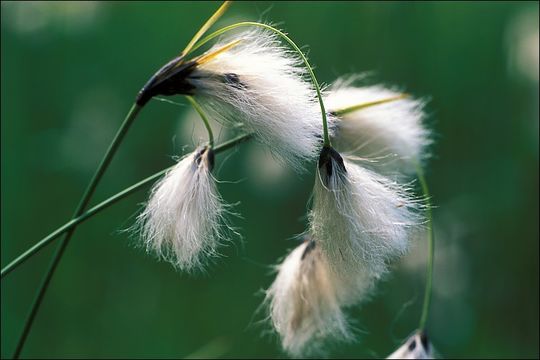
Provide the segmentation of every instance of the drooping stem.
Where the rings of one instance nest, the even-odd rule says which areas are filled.
[[[110,206],[131,194],[141,189],[146,185],[156,180],[163,175],[170,169],[176,165],[174,165],[150,176],[132,185],[91,208],[79,216],[66,223],[45,237],[8,264],[1,271],[2,278],[8,274],[34,255],[61,235],[66,232],[104,210]],[[213,149],[216,154],[227,150],[234,146],[251,138],[252,134],[244,134],[221,144]]]
[[[196,110],[203,122],[205,126],[208,133],[210,147],[212,148],[214,144],[214,139],[213,132],[209,123],[209,121],[206,115],[199,104],[198,104],[194,98],[190,96],[186,96],[187,100],[191,103],[192,107]]]
[[[316,78],[312,68],[304,54],[296,44],[285,34],[279,30],[267,24],[255,22],[240,22],[222,28],[210,34],[205,37],[192,47],[190,51],[186,52],[185,56],[196,50],[211,40],[227,32],[240,27],[252,26],[253,27],[260,27],[272,31],[285,41],[298,53],[305,65],[310,75],[313,85],[315,88],[320,106],[323,126],[323,136],[324,146],[331,146],[328,130],[327,120],[327,116],[319,84]]]
[[[417,176],[421,185],[427,208],[426,207],[427,228],[428,258],[426,270],[426,283],[422,311],[419,324],[419,330],[423,331],[425,328],[429,314],[432,296],[434,261],[434,234],[432,218],[432,213],[429,189],[421,166],[417,163]]]
[[[86,208],[96,188],[128,130],[142,108],[138,105],[134,104],[128,113],[102,160],[81,199],[74,213],[74,218],[80,216]],[[13,358],[17,359],[21,352],[34,320],[49,284],[60,260],[75,230],[75,224],[68,232],[58,248],[43,279],[37,294],[32,304],[30,312],[27,317],[24,326],[23,331],[17,343],[16,349]]]
[[[368,102],[359,103],[351,106],[333,111],[331,113],[336,116],[342,116],[352,112],[368,108],[373,106],[380,105],[399,100],[406,98],[410,95],[406,94],[400,94],[395,96],[379,100]]]

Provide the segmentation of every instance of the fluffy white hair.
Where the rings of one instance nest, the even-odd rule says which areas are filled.
[[[307,80],[305,67],[298,55],[282,45],[276,35],[267,30],[250,30],[225,39],[214,46],[206,53],[210,54],[237,40],[236,46],[222,52],[197,66],[187,79],[195,88],[194,93],[201,98],[202,106],[217,118],[228,124],[242,123],[248,131],[254,132],[259,140],[270,147],[272,152],[277,158],[290,164],[297,170],[303,170],[303,161],[315,158],[319,147],[322,128],[321,115],[315,91],[311,83]]]
[[[401,346],[394,352],[387,357],[387,359],[431,359],[435,358],[434,351],[432,346],[428,340],[425,334],[421,332],[417,332],[412,336]]]
[[[333,339],[340,340],[351,340],[352,336],[340,303],[341,283],[334,275],[329,266],[328,261],[319,247],[312,241],[306,241],[293,250],[277,268],[279,272],[274,282],[267,291],[265,302],[268,306],[270,319],[275,329],[280,336],[284,350],[295,357],[299,357],[320,354],[325,341]]]
[[[224,232],[226,206],[218,192],[214,179],[211,174],[211,169],[213,165],[213,152],[207,147],[202,147],[184,157],[158,182],[153,187],[150,198],[143,212],[138,216],[137,225],[144,243],[148,251],[171,263],[179,270],[191,271],[201,269],[208,258],[217,255],[216,249],[225,237]]]
[[[401,172],[406,174],[414,172],[416,168],[416,163],[421,163],[427,158],[426,149],[431,142],[430,133],[423,123],[425,116],[424,107],[426,102],[408,96],[397,100],[368,107],[336,117],[330,119],[334,131],[332,140],[335,147],[341,152],[355,155],[365,159],[379,170],[390,172]],[[352,86],[353,79],[342,79],[335,82],[325,94],[325,104],[329,113],[356,105],[397,97],[402,93],[379,85],[375,86],[357,87]]]
[[[407,188],[387,178],[360,166],[342,157],[335,149],[325,147],[321,153],[314,189],[312,208],[309,215],[310,225],[309,233],[319,243],[337,273],[353,276],[358,273],[368,272],[371,276],[378,278],[385,272],[389,261],[403,254],[407,249],[411,231],[420,221],[417,209],[419,202],[414,199]]]

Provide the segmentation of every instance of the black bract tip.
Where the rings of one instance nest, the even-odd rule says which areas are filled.
[[[325,177],[324,179],[327,186],[328,180],[334,173],[335,170],[341,173],[347,173],[342,156],[333,148],[329,146],[323,146],[320,154],[319,159],[318,165],[320,170],[325,170],[324,173]],[[333,169],[335,165],[336,169]]]
[[[183,57],[179,56],[169,62],[156,72],[144,86],[140,91],[136,99],[137,105],[144,106],[152,97],[159,95],[175,95],[179,94],[184,95],[192,95],[194,87],[186,81],[186,77],[190,75],[195,68],[197,64],[195,61],[191,61],[183,63]]]
[[[202,160],[206,161],[206,163],[209,169],[209,171],[212,171],[214,166],[215,160],[215,154],[212,148],[208,147],[202,147],[197,153],[195,157],[195,161],[197,165],[201,165],[200,164]]]
[[[422,330],[419,334],[420,340],[424,348],[424,349],[428,350],[429,348],[429,342],[427,334],[423,331]]]
[[[307,240],[308,242],[308,243],[304,250],[302,254],[301,259],[302,261],[314,248],[315,250],[316,245],[315,241],[311,240]]]

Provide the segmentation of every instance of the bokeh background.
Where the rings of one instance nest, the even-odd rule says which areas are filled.
[[[431,98],[428,109],[436,140],[427,173],[433,197],[437,250],[433,305],[428,330],[439,353],[447,357],[539,357],[538,158],[538,2],[457,3],[237,2],[217,26],[240,20],[264,20],[279,24],[298,44],[305,45],[320,81],[328,83],[343,74],[369,71],[369,81],[397,85],[416,95]],[[243,217],[232,219],[244,238],[223,249],[223,256],[204,275],[186,276],[145,254],[123,230],[129,227],[147,196],[148,187],[80,225],[59,266],[23,352],[23,357],[142,358],[225,357],[256,358],[285,357],[257,310],[263,298],[261,292],[273,279],[270,269],[294,244],[290,237],[304,231],[306,206],[313,182],[313,173],[298,176],[273,161],[261,146],[246,144],[218,158],[219,190]],[[219,3],[213,2],[54,2],[1,2],[1,221],[1,256],[2,266],[70,218],[80,196],[138,90],[161,64],[176,56]],[[173,163],[171,156],[182,154],[204,139],[199,122],[181,97],[175,97],[174,104],[152,100],[135,123],[97,191],[94,203]],[[337,357],[380,357],[389,354],[417,325],[424,286],[425,242],[418,241],[368,303],[349,312],[359,330],[358,342],[334,347],[330,354]],[[10,358],[37,286],[55,247],[51,245],[1,282],[1,356]]]

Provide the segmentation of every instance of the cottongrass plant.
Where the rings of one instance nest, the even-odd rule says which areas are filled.
[[[191,271],[203,268],[207,259],[217,256],[217,247],[226,240],[226,223],[225,217],[227,206],[218,192],[215,181],[211,173],[214,163],[214,151],[206,145],[185,156],[153,187],[150,198],[143,212],[139,215],[137,223],[142,239],[148,251],[169,262],[180,270]]]
[[[241,122],[244,126],[246,131],[255,133],[258,139],[270,149],[279,159],[288,163],[298,170],[303,169],[306,162],[315,158],[319,145],[319,136],[322,130],[316,92],[307,79],[308,73],[300,57],[294,52],[284,46],[277,35],[264,28],[246,31],[222,40],[196,61],[200,63],[186,78],[186,82],[192,86],[194,95],[199,97],[204,109],[215,118],[232,125]]]
[[[300,357],[326,353],[330,342],[352,341],[355,337],[345,310],[366,300],[376,284],[388,271],[390,264],[406,252],[411,240],[424,223],[422,211],[426,209],[429,247],[428,276],[421,319],[416,334],[389,357],[394,358],[428,358],[434,354],[424,334],[431,297],[433,265],[433,237],[427,187],[421,167],[430,141],[429,133],[424,124],[423,102],[382,86],[354,87],[349,80],[339,80],[324,93],[329,106],[327,112],[319,84],[304,54],[287,35],[270,25],[253,22],[241,22],[223,28],[201,38],[228,6],[227,1],[202,27],[182,52],[153,75],[139,93],[135,103],[112,143],[72,220],[19,257],[2,271],[2,277],[64,232],[68,233],[55,257],[26,322],[14,356],[18,357],[54,270],[77,224],[159,176],[166,175],[153,187],[145,208],[138,217],[136,227],[147,250],[170,262],[179,270],[191,272],[202,269],[209,260],[218,254],[218,246],[226,240],[228,207],[220,196],[212,173],[215,152],[225,150],[252,136],[267,146],[273,155],[299,172],[319,155],[305,241],[294,249],[276,268],[277,276],[267,291],[264,303],[268,310],[268,319],[279,336],[284,350],[291,356]],[[130,126],[142,109],[154,96],[184,95],[201,117],[208,133],[208,144],[184,156],[174,166],[136,184],[84,213],[96,186]],[[214,138],[206,113],[228,126],[242,127],[246,134],[214,148]],[[402,177],[388,174],[409,174],[416,170],[426,201],[426,207],[412,194],[411,183],[403,183]],[[193,56],[193,52],[219,36],[217,43],[201,55]],[[229,36],[221,35],[241,27],[251,29]],[[382,166],[371,166],[365,159],[378,161]]]
[[[309,233],[317,240],[339,273],[366,271],[377,279],[386,272],[387,263],[404,254],[407,249],[412,230],[421,223],[418,213],[419,202],[415,199],[407,187],[352,162],[332,148],[324,146],[320,155],[313,194],[313,205],[309,215],[310,225]]]
[[[171,62],[158,72],[151,81],[145,87],[139,96],[139,102],[145,102],[149,96],[178,94],[190,95],[199,100],[205,110],[214,118],[230,126],[236,126],[240,123],[247,132],[253,132],[262,143],[268,146],[277,158],[289,164],[296,170],[303,170],[306,162],[316,157],[322,125],[319,119],[321,113],[317,107],[317,93],[308,80],[308,72],[301,57],[283,45],[278,34],[265,28],[260,28],[245,31],[222,39],[205,53],[190,60],[178,59]]]
[[[341,308],[338,296],[338,289],[339,285],[324,254],[314,241],[306,240],[292,251],[277,268],[278,274],[275,280],[266,293],[266,300],[270,314],[270,319],[276,331],[280,336],[282,345],[285,351],[296,357],[323,353],[323,342],[332,338],[336,340],[352,339],[346,317]]]
[[[332,119],[332,127],[334,131],[332,141],[337,150],[361,160],[363,164],[373,167],[377,171],[389,174],[399,173],[406,174],[416,173],[418,163],[422,163],[428,156],[427,149],[432,140],[429,131],[425,126],[425,100],[417,99],[409,95],[381,85],[355,87],[354,83],[360,76],[351,77],[338,79],[330,86],[325,95],[325,103],[329,111],[335,115]]]

